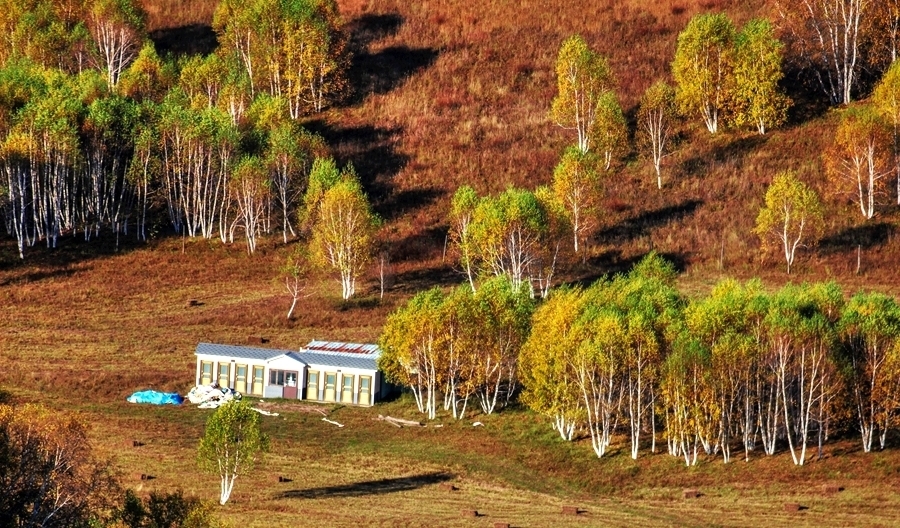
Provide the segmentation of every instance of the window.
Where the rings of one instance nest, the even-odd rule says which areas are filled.
[[[270,385],[294,387],[297,386],[297,371],[271,370],[269,382]]]

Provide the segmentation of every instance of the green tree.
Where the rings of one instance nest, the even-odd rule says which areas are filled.
[[[734,106],[734,121],[737,126],[754,126],[762,136],[769,129],[774,128],[784,123],[790,102],[789,98],[783,94],[779,87],[779,83],[783,76],[782,69],[782,44],[774,35],[774,27],[765,19],[754,19],[746,23],[735,38],[734,67],[732,86],[732,95]]]
[[[378,360],[378,366],[388,381],[405,385],[412,391],[419,411],[426,414],[430,420],[435,418],[438,398],[438,391],[445,379],[448,347],[446,330],[447,322],[444,294],[436,288],[419,293],[387,318],[379,342],[382,353]]]
[[[860,292],[853,296],[844,308],[840,322],[840,326],[850,367],[847,372],[856,410],[856,414],[864,452],[871,451],[876,430],[881,449],[885,448],[887,432],[896,422],[896,411],[900,402],[900,330],[900,307],[894,298],[884,294]]]
[[[676,85],[676,102],[683,115],[697,115],[701,117],[710,133],[717,133],[721,115],[726,109],[729,95],[727,92],[733,68],[733,47],[735,31],[734,26],[725,13],[718,14],[702,14],[694,16],[683,31],[679,34],[672,70]]]
[[[499,276],[486,281],[472,297],[474,316],[470,330],[482,347],[480,353],[471,355],[475,390],[484,413],[489,414],[509,404],[517,391],[518,381],[517,362],[521,348],[528,336],[534,303],[525,284],[516,284],[508,276]]]
[[[117,520],[129,528],[216,528],[225,526],[213,515],[212,507],[195,497],[185,497],[181,490],[169,493],[151,491],[147,499],[143,500],[130,489],[126,491],[122,507],[116,513]]]
[[[262,160],[255,156],[244,156],[235,164],[229,184],[236,203],[239,222],[244,228],[248,252],[254,254],[257,244],[257,237],[262,229],[262,223],[271,198],[271,185],[266,168]]]
[[[261,453],[269,450],[269,437],[260,430],[260,415],[252,409],[248,402],[240,401],[233,401],[219,407],[208,419],[204,435],[199,444],[198,455],[199,464],[204,469],[218,474],[220,478],[220,495],[219,502],[222,506],[228,501],[237,478],[251,472]]]
[[[519,373],[524,389],[521,396],[523,402],[534,411],[553,420],[552,425],[564,440],[571,441],[576,430],[586,419],[582,396],[577,384],[571,356],[580,344],[575,340],[578,335],[574,330],[575,321],[582,309],[582,292],[577,289],[558,289],[534,312],[530,335],[521,349],[519,360]]]
[[[306,190],[303,196],[301,207],[299,211],[299,225],[306,230],[310,230],[316,221],[319,205],[326,191],[338,183],[343,178],[355,178],[355,172],[350,165],[341,173],[332,157],[316,157],[313,161]]]
[[[576,148],[568,148],[554,171],[552,184],[553,194],[560,203],[564,205],[573,234],[575,251],[579,252],[579,242],[592,226],[592,221],[595,217],[595,210],[599,201],[599,176],[596,171],[596,159],[592,154],[584,153]]]
[[[353,296],[356,290],[356,282],[371,258],[374,246],[374,237],[379,223],[358,181],[354,178],[345,178],[324,192],[317,208],[316,219],[312,232],[311,252],[315,261],[338,272],[342,288],[342,298],[346,300]]]
[[[450,222],[450,237],[459,254],[460,262],[466,274],[472,292],[477,291],[474,279],[477,265],[477,251],[471,230],[475,211],[480,199],[475,190],[466,184],[458,188],[451,201]]]
[[[561,46],[556,63],[557,85],[557,94],[551,104],[551,117],[560,127],[576,131],[577,145],[582,152],[588,152],[591,148],[592,135],[597,119],[598,106],[601,96],[612,88],[613,82],[612,73],[606,59],[600,55],[590,50],[585,40],[580,35],[573,35],[565,40]]]
[[[547,211],[534,193],[523,189],[510,188],[496,197],[485,197],[480,200],[473,214],[472,236],[473,240],[481,255],[480,261],[487,272],[497,276],[505,275],[510,278],[514,289],[518,289],[529,277],[529,272],[539,259],[544,234],[548,227]]]
[[[590,132],[593,137],[591,142],[595,149],[602,158],[606,170],[610,169],[614,157],[622,155],[627,150],[628,134],[624,115],[614,92],[609,90],[602,93],[597,102],[594,124]]]
[[[674,99],[676,93],[665,81],[657,81],[643,93],[639,106],[638,115],[638,128],[636,134],[639,146],[649,152],[657,177],[658,188],[662,189],[661,166],[661,161],[667,154],[670,141],[673,136],[676,116]]]
[[[804,184],[792,172],[782,172],[775,176],[765,195],[765,205],[761,210],[756,221],[755,233],[762,239],[764,247],[768,245],[772,239],[776,240],[783,252],[789,274],[799,246],[804,245],[804,238],[816,240],[824,227],[822,206],[816,192]]]

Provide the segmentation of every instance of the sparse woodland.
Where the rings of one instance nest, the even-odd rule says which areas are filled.
[[[241,340],[245,332],[273,334],[275,345],[294,349],[299,336],[380,342],[385,377],[405,389],[398,408],[453,427],[475,419],[536,423],[502,440],[533,455],[585,489],[628,476],[616,470],[576,478],[581,463],[626,458],[659,481],[695,474],[709,461],[810,467],[839,458],[883,464],[900,442],[900,315],[896,234],[900,213],[900,3],[894,0],[601,2],[577,9],[565,3],[489,2],[476,8],[448,0],[417,2],[346,0],[0,0],[0,200],[6,235],[0,244],[0,288],[4,301],[0,357],[9,361],[0,386],[35,397],[22,375],[51,393],[54,376],[89,369],[79,383],[100,400],[119,398],[102,384],[157,383],[179,390],[191,372],[183,357],[193,340]],[[137,526],[152,515],[152,500],[183,501],[180,493],[152,498],[150,509],[131,490],[123,501],[111,478],[101,497],[106,520],[132,512]],[[174,291],[200,298],[195,316],[179,316],[163,305]],[[95,328],[104,338],[104,359],[77,351]],[[279,426],[270,426],[273,453],[295,441]],[[120,374],[106,371],[117,353],[135,361]],[[129,320],[136,306],[159,320],[159,327]],[[54,339],[45,374],[28,374]],[[171,359],[186,372],[163,371],[148,355]],[[199,517],[209,518],[212,506],[190,499]],[[260,490],[235,491],[237,509]],[[228,501],[232,483],[224,480],[219,503]],[[10,424],[23,417],[0,405]],[[451,448],[470,449],[467,435]]]

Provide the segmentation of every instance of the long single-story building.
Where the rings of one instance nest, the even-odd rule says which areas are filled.
[[[196,384],[201,385],[216,383],[247,395],[270,398],[298,399],[369,406],[382,399],[389,389],[377,367],[377,360],[381,352],[377,345],[319,341],[314,340],[298,351],[202,343],[196,347]]]

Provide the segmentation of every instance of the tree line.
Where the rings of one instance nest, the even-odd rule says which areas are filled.
[[[145,15],[133,0],[94,0],[72,3],[44,0],[0,1],[0,65],[0,165],[5,226],[18,242],[18,256],[24,257],[25,249],[41,241],[54,248],[60,235],[80,233],[88,240],[105,230],[143,240],[160,224],[151,215],[162,210],[174,233],[234,242],[236,232],[242,233],[252,253],[259,235],[280,230],[284,238],[297,235],[296,218],[314,158],[328,156],[323,139],[301,127],[300,120],[339,100],[346,92],[346,35],[335,2],[328,0],[280,0],[222,1],[217,8],[213,25],[221,46],[208,56],[160,57],[146,35]]]
[[[726,464],[739,452],[747,461],[755,451],[770,455],[786,449],[798,466],[823,453],[823,444],[836,435],[856,434],[865,452],[885,447],[900,410],[900,306],[893,297],[875,292],[860,292],[847,299],[837,283],[789,284],[770,292],[758,281],[722,280],[706,296],[687,298],[675,289],[676,272],[670,263],[651,253],[626,274],[599,280],[589,285],[557,288],[538,304],[525,287],[515,287],[507,277],[489,279],[475,292],[466,284],[446,293],[436,288],[417,295],[388,318],[380,342],[383,352],[379,365],[389,380],[410,387],[420,411],[434,420],[439,404],[455,418],[462,419],[473,397],[487,415],[517,399],[548,420],[564,441],[587,435],[596,455],[601,458],[621,434],[633,458],[664,443],[667,452],[693,466],[700,455],[721,456]]]

